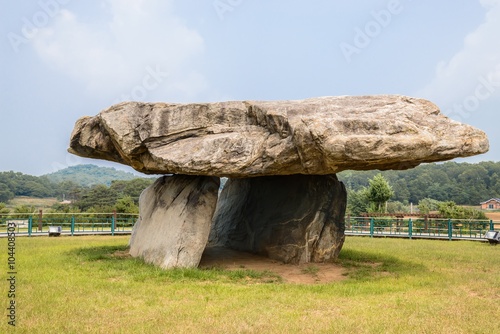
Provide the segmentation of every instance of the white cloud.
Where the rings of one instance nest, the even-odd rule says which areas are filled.
[[[101,8],[93,8],[106,14],[93,21],[79,17],[76,13],[63,9],[55,19],[53,25],[41,29],[34,41],[34,47],[40,57],[54,68],[82,83],[95,95],[117,97],[128,93],[143,82],[150,69],[160,68],[163,73],[168,72],[168,76],[145,98],[149,100],[159,96],[182,99],[186,96],[192,96],[206,88],[203,76],[194,69],[193,62],[203,53],[204,42],[198,32],[186,26],[184,22],[175,17],[172,10],[172,1],[152,0],[103,0]],[[192,85],[188,82],[191,77]]]
[[[500,0],[480,0],[481,5],[483,5],[485,7],[492,7],[496,5],[500,4]]]
[[[424,89],[417,93],[418,95],[436,102],[443,108],[451,108],[455,105],[462,104],[468,114],[474,109],[479,108],[478,102],[482,101],[487,97],[500,97],[500,88],[497,84],[500,72],[500,44],[498,40],[500,36],[500,0],[479,0],[481,4],[488,9],[484,22],[477,29],[466,36],[464,40],[463,48],[450,59],[442,62],[437,67],[435,77]],[[485,84],[485,80],[491,84]]]

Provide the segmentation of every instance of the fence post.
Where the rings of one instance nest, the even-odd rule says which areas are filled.
[[[413,223],[411,218],[409,218],[408,227],[409,240],[410,239],[412,239],[413,229]]]
[[[372,218],[374,217],[370,218],[370,236],[373,237],[374,233],[374,218]]]
[[[111,232],[112,236],[114,236],[115,228],[116,219],[117,215],[116,211],[117,210],[113,211],[112,221],[111,228]]]
[[[43,213],[42,209],[39,210],[38,225],[38,229],[41,233],[43,225],[42,221],[43,217]]]
[[[453,237],[452,230],[452,224],[451,217],[448,221],[448,239],[451,240],[452,240],[452,235]]]
[[[492,231],[494,230],[494,227],[493,220],[490,220],[489,225],[490,225],[489,230]]]
[[[30,236],[31,238],[32,232],[32,226],[33,220],[31,214],[28,219],[28,236]]]
[[[75,219],[74,215],[72,215],[71,220],[71,236],[75,235],[74,234],[75,223]]]

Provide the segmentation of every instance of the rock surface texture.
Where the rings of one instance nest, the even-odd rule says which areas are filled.
[[[144,258],[145,262],[154,264],[163,268],[182,267],[197,267],[199,263],[207,242],[210,230],[212,217],[217,203],[219,184],[219,178],[203,176],[197,176],[176,175],[171,177],[165,176],[160,178],[152,185],[143,191],[139,199],[140,216],[134,227],[130,243],[130,254],[134,257]]]
[[[129,165],[143,173],[204,175],[238,177],[303,174],[322,175],[332,174],[348,169],[359,170],[382,169],[408,169],[425,162],[441,161],[483,153],[488,150],[488,140],[483,132],[470,126],[456,122],[441,114],[437,106],[426,100],[395,95],[347,96],[314,98],[295,101],[248,101],[213,103],[183,104],[126,102],[115,105],[93,117],[84,117],[78,120],[72,133],[69,151],[80,156],[110,160]]]
[[[345,238],[343,222],[346,203],[346,191],[334,174],[343,170],[408,169],[425,162],[441,161],[484,153],[490,148],[485,133],[468,125],[454,121],[441,114],[437,106],[426,100],[396,95],[324,97],[293,101],[244,101],[186,104],[126,102],[112,106],[93,117],[83,117],[77,121],[71,136],[69,151],[80,156],[114,161],[131,166],[138,171],[149,174],[177,174],[171,177],[162,177],[142,193],[140,200],[140,217],[134,228],[130,243],[130,253],[164,268],[197,266],[210,234],[210,243],[262,254],[288,263],[321,262],[336,259]],[[223,176],[230,178],[217,205],[219,178]],[[211,227],[216,204],[217,210]]]
[[[228,180],[220,196],[214,217],[208,245],[218,246],[265,255],[273,259],[288,263],[323,262],[335,259],[340,251],[344,241],[344,216],[346,205],[346,191],[344,186],[335,175],[320,176],[310,175],[294,175],[290,176],[273,176]]]

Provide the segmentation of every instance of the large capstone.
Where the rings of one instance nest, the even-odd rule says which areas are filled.
[[[346,169],[361,170],[409,169],[425,162],[441,161],[483,153],[488,150],[488,141],[484,132],[452,120],[441,114],[437,106],[426,100],[395,95],[347,96],[314,98],[295,101],[245,101],[187,104],[127,102],[115,105],[93,117],[84,117],[77,121],[71,139],[69,151],[80,156],[110,160],[129,165],[141,172],[157,174],[179,174],[242,177],[301,174],[320,175],[334,174]]]
[[[134,227],[130,243],[130,254],[134,257],[144,258],[145,262],[154,264],[163,268],[182,267],[197,267],[200,261],[208,239],[212,218],[217,202],[219,186],[219,178],[203,176],[174,175],[161,177],[152,185],[142,192],[139,202],[140,216]]]
[[[321,176],[299,175],[275,176],[228,180],[220,196],[213,222],[209,240],[210,246],[223,246],[238,250],[261,254],[286,263],[325,262],[336,258],[344,242],[344,216],[346,205],[346,191],[344,186],[335,175]]]

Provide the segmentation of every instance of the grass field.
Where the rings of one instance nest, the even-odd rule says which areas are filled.
[[[33,206],[36,210],[37,214],[39,209],[48,209],[59,201],[55,198],[39,198],[22,196],[18,196],[9,201],[6,207],[13,210],[17,206],[24,205],[29,206]]]
[[[16,308],[17,325],[14,332],[7,324],[7,316],[2,317],[0,333],[295,333],[494,333],[499,331],[500,297],[500,248],[477,242],[462,241],[458,242],[397,239],[372,239],[364,237],[348,237],[338,262],[345,268],[347,279],[332,283],[303,285],[285,283],[272,273],[242,269],[229,272],[220,268],[163,271],[126,256],[127,236],[89,236],[85,237],[35,238],[16,238]],[[3,237],[0,241],[0,263],[2,274],[0,305],[6,315],[9,301],[7,297],[7,240]]]

